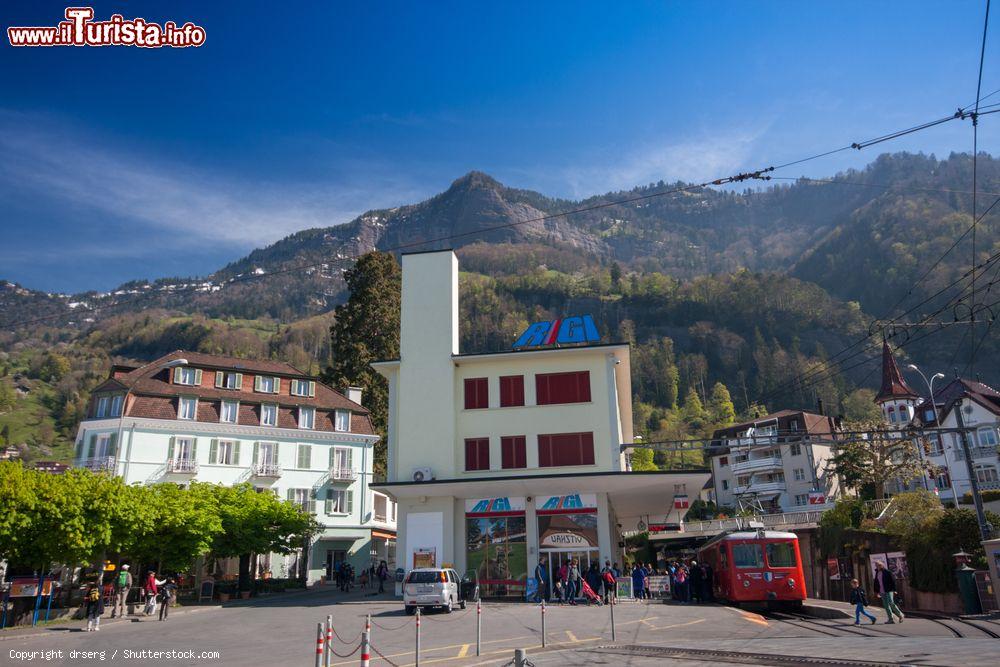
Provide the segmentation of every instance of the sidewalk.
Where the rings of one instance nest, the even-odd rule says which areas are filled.
[[[301,590],[278,593],[246,599],[229,600],[223,603],[216,600],[209,603],[174,606],[170,608],[170,617],[195,613],[254,606],[282,606],[291,601],[299,601],[295,606],[310,606],[346,604],[363,604],[373,602],[389,602],[398,600],[389,587],[384,594],[372,594],[371,590],[361,591],[356,587],[349,593],[342,592],[334,586],[323,585]],[[47,622],[41,622],[35,626],[20,626],[8,627],[0,631],[0,640],[21,639],[45,635],[48,629],[54,626],[76,628],[83,628],[86,624],[85,619],[74,619],[73,615],[78,607],[67,616]],[[101,619],[102,628],[112,624],[149,622],[158,620],[156,612],[149,616],[139,613],[113,618],[106,612]]]

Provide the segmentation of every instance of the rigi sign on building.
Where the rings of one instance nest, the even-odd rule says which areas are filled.
[[[514,344],[513,348],[535,347],[552,345],[600,342],[600,337],[591,314],[581,316],[572,316],[552,321],[537,322],[532,324],[525,330]]]

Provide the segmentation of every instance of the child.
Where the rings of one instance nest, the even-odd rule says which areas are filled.
[[[854,625],[860,625],[860,617],[862,614],[868,618],[872,624],[876,624],[876,617],[864,610],[868,601],[864,590],[860,588],[858,579],[852,579],[852,587],[850,597],[850,602],[855,605],[855,621]]]
[[[363,569],[359,579],[360,583],[360,590],[367,590],[368,578],[368,571]]]
[[[97,584],[92,584],[88,588],[85,594],[85,613],[87,620],[87,631],[99,631],[99,624],[101,616],[104,611],[104,604],[100,589]]]

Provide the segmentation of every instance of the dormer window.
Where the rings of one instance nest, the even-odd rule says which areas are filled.
[[[278,409],[277,405],[271,404],[263,404],[261,407],[261,426],[275,426],[277,423],[277,415]]]
[[[298,407],[298,425],[300,429],[313,429],[315,422],[315,408],[311,407]]]
[[[315,382],[310,380],[304,380],[292,379],[290,382],[290,394],[294,396],[307,397],[315,397]]]
[[[255,376],[255,391],[263,393],[270,393],[277,394],[280,390],[280,378],[272,376]]]
[[[184,366],[174,368],[174,384],[193,386],[200,385],[202,377],[202,370]]]
[[[239,404],[237,401],[223,400],[222,399],[220,409],[220,422],[227,423],[237,423],[238,417]]]
[[[97,399],[94,414],[95,418],[117,417],[121,416],[124,396],[120,394],[114,395],[102,396]]]
[[[350,411],[344,410],[337,410],[335,414],[335,430],[339,432],[348,432],[350,429]]]
[[[187,420],[195,420],[197,413],[197,398],[193,397],[180,397],[178,400],[178,419]]]
[[[242,388],[242,373],[217,371],[216,374],[216,387],[226,389],[238,390]]]

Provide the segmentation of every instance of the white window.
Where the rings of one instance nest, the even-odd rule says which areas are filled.
[[[280,387],[280,379],[272,376],[256,376],[255,381],[255,391],[265,393],[279,393]]]
[[[794,479],[797,481],[801,481],[805,480],[805,473],[804,469],[800,468],[796,468],[794,471]]]
[[[305,444],[299,444],[297,450],[297,468],[307,469],[311,468],[311,452],[312,450],[311,445]]]
[[[935,413],[933,409],[926,409],[924,416],[924,421],[931,422],[935,421]]]
[[[793,443],[789,445],[790,456],[797,456],[801,455],[801,445],[798,443]]]
[[[315,382],[313,381],[292,379],[290,385],[290,391],[291,395],[305,397],[311,397],[315,395]]]
[[[180,397],[179,402],[178,419],[188,420],[192,420],[196,419],[198,399],[193,397]]]
[[[304,511],[311,512],[315,512],[315,506],[313,499],[312,489],[306,488],[297,488],[293,489],[288,489],[288,499]]]
[[[298,407],[298,426],[302,429],[313,429],[315,422],[315,408],[311,407]]]
[[[888,412],[889,416],[889,421],[892,423],[896,423],[897,419],[896,413],[894,409],[895,408],[890,407]]]
[[[278,461],[278,443],[272,442],[257,442],[255,450],[255,463],[262,465],[270,466],[277,465]]]
[[[997,447],[998,444],[998,440],[996,428],[992,427],[982,427],[978,429],[979,444],[983,447]]]
[[[174,374],[174,383],[184,385],[194,386],[199,384],[201,372],[197,369],[189,367],[176,367]]]
[[[121,416],[122,412],[123,402],[123,396],[119,394],[113,396],[111,400],[111,416]]]
[[[239,441],[229,440],[213,440],[210,447],[209,462],[213,464],[226,465],[238,465],[240,445]]]
[[[116,456],[116,449],[115,442],[117,434],[111,433],[112,434],[105,433],[103,434],[90,435],[89,444],[86,453],[86,458],[91,459],[101,459]]]
[[[278,406],[271,404],[262,404],[261,409],[261,425],[268,426],[275,426],[277,423],[277,418]]]
[[[336,479],[350,476],[353,472],[352,457],[352,449],[344,447],[335,447],[330,449],[329,460],[329,465],[332,476]]]
[[[950,475],[946,469],[939,470],[935,480],[936,485],[938,489],[945,489],[950,488],[951,483],[950,479]]]
[[[227,423],[237,423],[238,419],[238,413],[239,405],[238,401],[223,400],[221,403],[220,416],[220,422]]]
[[[96,412],[95,416],[98,418],[102,418],[108,416],[109,412],[110,402],[110,397],[106,396],[103,396],[97,399]]]
[[[327,491],[327,495],[325,503],[325,512],[328,514],[350,514],[353,510],[353,492],[348,490],[329,488]]]
[[[196,457],[196,442],[195,438],[185,437],[178,437],[173,439],[172,445],[168,451],[168,458],[173,461],[193,461]]]
[[[335,416],[335,430],[341,432],[348,432],[350,429],[350,411],[342,410],[337,410]]]
[[[795,506],[804,506],[808,504],[808,494],[797,494],[794,498]]]
[[[980,484],[1000,481],[1000,477],[998,477],[998,472],[996,467],[991,465],[977,465],[975,471],[977,480]]]
[[[230,372],[216,371],[216,386],[220,388],[238,390],[242,388],[242,373]]]
[[[935,455],[933,456],[941,455],[943,452],[940,437],[940,435],[936,433],[927,434],[927,451],[928,455]]]

